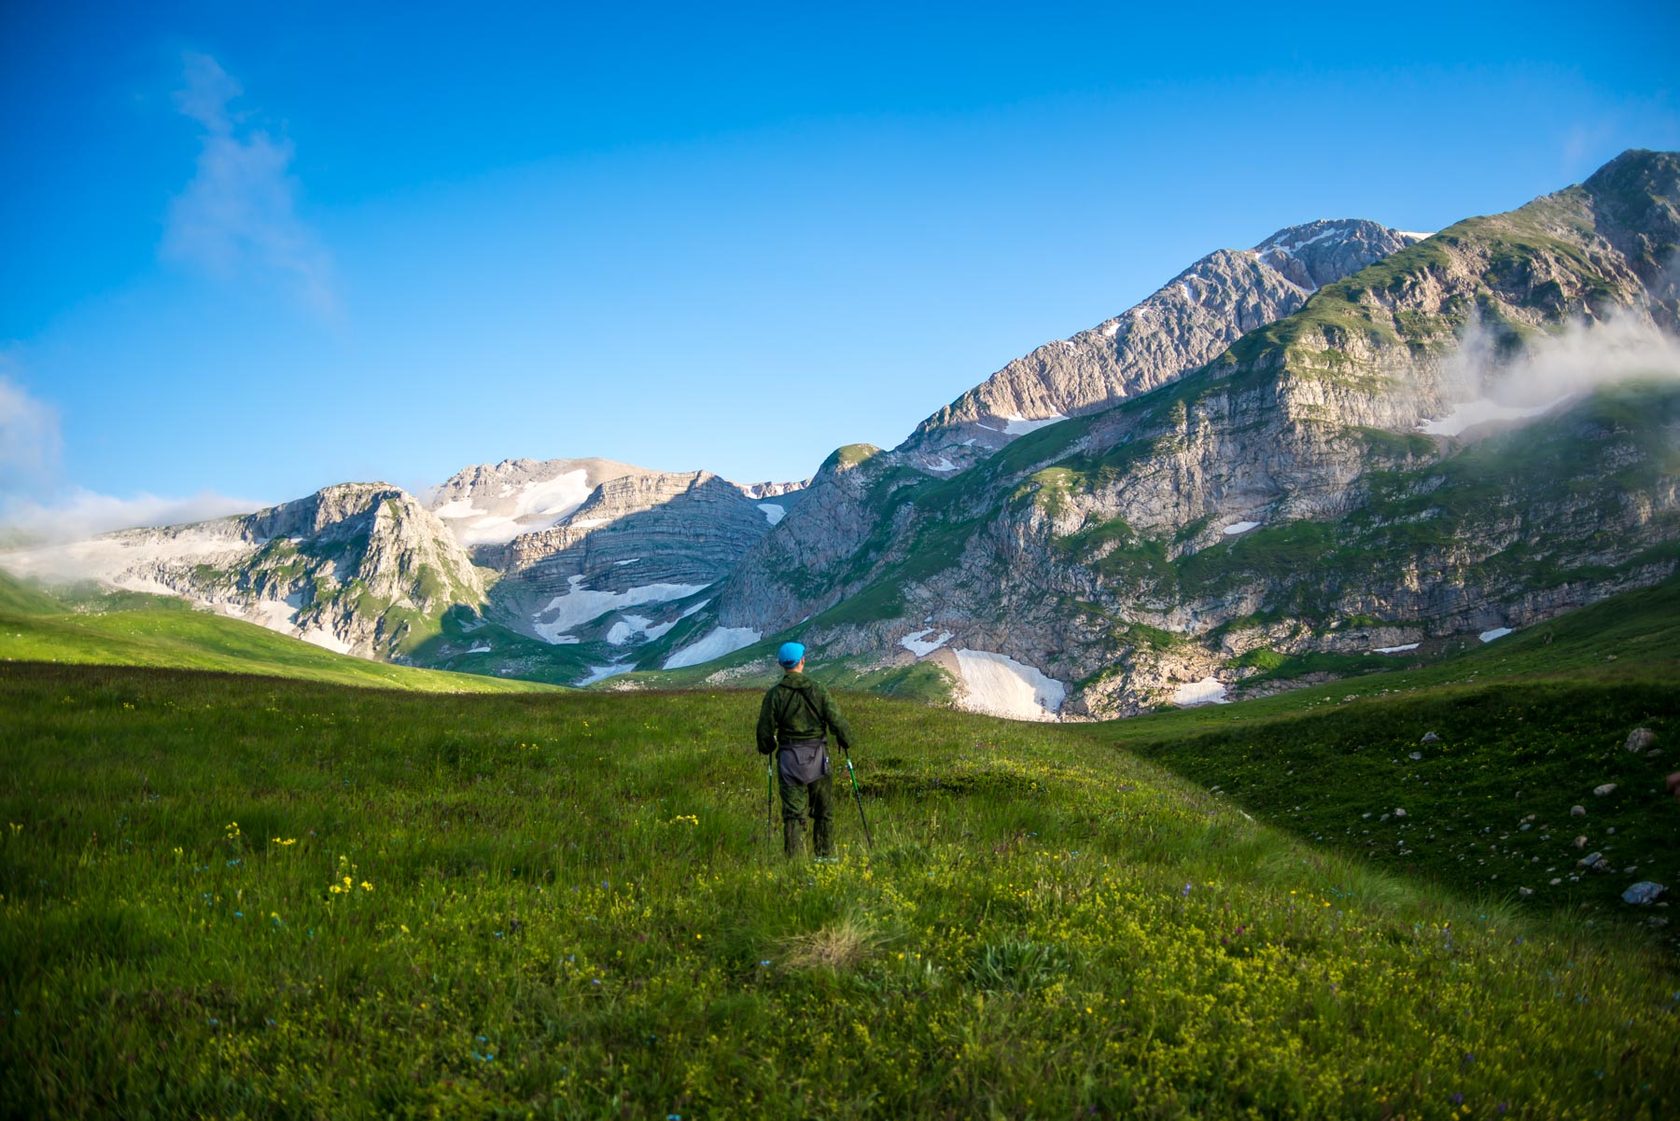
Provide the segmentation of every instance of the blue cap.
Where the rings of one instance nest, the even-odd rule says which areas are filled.
[[[806,649],[803,644],[789,641],[781,645],[777,655],[778,661],[782,666],[790,668],[799,664],[805,657]]]

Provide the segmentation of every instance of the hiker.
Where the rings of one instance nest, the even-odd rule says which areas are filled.
[[[815,854],[819,859],[832,856],[833,783],[825,733],[831,729],[843,751],[851,747],[850,730],[827,691],[819,683],[805,675],[805,647],[797,642],[786,642],[779,648],[777,658],[785,674],[765,695],[757,724],[757,744],[760,754],[776,753],[786,855],[793,857],[804,853],[806,816],[812,818]]]

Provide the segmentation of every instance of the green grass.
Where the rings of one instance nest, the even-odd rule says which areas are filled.
[[[1659,932],[1622,918],[1604,880],[1518,901],[1506,872],[1542,842],[1516,820],[1536,811],[1559,843],[1555,806],[1590,780],[1623,779],[1623,796],[1594,800],[1590,826],[1676,884],[1675,807],[1650,797],[1619,739],[1638,721],[1680,747],[1680,705],[1661,662],[1675,650],[1669,589],[1508,645],[1402,675],[1380,696],[1367,679],[1255,702],[1102,725],[1026,725],[846,694],[876,851],[865,853],[852,804],[842,804],[838,865],[788,864],[764,838],[764,768],[749,746],[757,692],[423,696],[254,677],[57,665],[0,665],[0,957],[0,1100],[16,1116],[1101,1117],[1438,1117],[1475,1116],[1656,1118],[1680,1109],[1676,1032],[1680,976]],[[1465,872],[1461,808],[1495,824],[1483,880]],[[1411,815],[1369,844],[1359,813],[1392,800]],[[1424,729],[1444,738],[1421,764],[1402,759]],[[1559,672],[1524,684],[1500,676],[1545,663]],[[1602,642],[1630,655],[1605,663]]]
[[[54,662],[71,664],[148,666],[261,674],[350,685],[435,692],[515,692],[546,688],[538,683],[400,666],[342,655],[256,625],[198,610],[179,599],[130,593],[78,593],[61,599],[0,574],[0,662]]]

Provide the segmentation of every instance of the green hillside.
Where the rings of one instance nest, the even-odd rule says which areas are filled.
[[[252,624],[202,611],[171,597],[80,590],[57,597],[0,572],[0,661],[165,667],[265,675],[342,684],[434,692],[523,692],[547,687],[535,683],[405,667],[342,655]]]
[[[1680,885],[1680,808],[1653,787],[1680,762],[1680,594],[1673,583],[1613,600],[1445,662],[1252,701],[1099,725],[1019,724],[858,694],[844,696],[876,849],[864,851],[854,804],[841,805],[838,864],[788,864],[765,838],[765,769],[750,747],[756,692],[420,696],[248,677],[41,664],[0,666],[0,706],[9,716],[0,769],[0,1099],[20,1115],[903,1117],[1668,1117],[1680,1109],[1680,973],[1666,907],[1622,904],[1618,893],[1636,878]],[[1613,873],[1565,864],[1597,848],[1614,858]],[[1657,756],[1622,749],[1634,727],[1654,732]]]

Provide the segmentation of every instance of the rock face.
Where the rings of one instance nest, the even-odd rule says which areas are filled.
[[[504,575],[495,590],[492,615],[508,627],[555,640],[573,632],[552,630],[543,621],[543,611],[574,592],[611,593],[626,598],[624,605],[578,621],[609,630],[623,620],[621,611],[634,607],[641,632],[658,625],[683,601],[722,578],[781,519],[736,485],[708,472],[644,473],[613,479],[597,487],[588,499],[553,528],[520,536],[505,545],[481,552],[483,561]],[[783,511],[799,492],[785,490],[775,498]],[[565,605],[575,614],[582,602]]]
[[[427,505],[450,528],[460,542],[468,548],[504,544],[521,535],[541,531],[559,523],[589,499],[595,488],[610,480],[648,475],[654,472],[613,461],[593,458],[543,460],[515,459],[465,468],[430,492]]]
[[[1421,235],[1396,231],[1366,220],[1322,220],[1281,230],[1250,250],[1220,250],[1202,258],[1135,307],[1069,339],[1053,341],[1010,363],[925,421],[897,451],[926,469],[942,473],[961,469],[1043,424],[1092,412],[1157,387],[1214,358],[1242,336],[1296,312],[1313,292],[1419,240]]]
[[[1671,574],[1680,537],[1680,476],[1670,450],[1680,441],[1680,390],[1674,380],[1594,381],[1631,339],[1661,363],[1663,325],[1675,322],[1680,156],[1632,152],[1576,186],[1502,215],[1467,220],[1317,290],[1292,315],[1256,329],[1178,381],[1016,437],[964,471],[918,471],[920,449],[862,457],[845,473],[820,473],[804,507],[751,551],[719,596],[722,623],[795,633],[822,655],[907,662],[918,656],[898,640],[934,628],[956,647],[1002,655],[1069,686],[1063,714],[1118,715],[1240,683],[1266,665],[1313,652],[1358,653],[1468,632],[1490,642],[1511,628]],[[1032,397],[1038,374],[1018,364],[922,427],[922,438],[990,415],[1083,409],[1079,397]]]
[[[1085,414],[1171,381],[1219,354],[1235,340],[1298,309],[1314,290],[1421,238],[1363,220],[1322,220],[1281,230],[1250,250],[1221,250],[1204,257],[1134,308],[1070,339],[1052,342],[1013,362],[922,423],[904,443],[886,455],[870,445],[850,445],[835,452],[814,477],[800,512],[745,556],[721,596],[719,613],[724,625],[779,629],[835,604],[860,589],[874,566],[891,553],[900,528],[882,518],[902,516],[891,496],[930,475],[947,478],[979,462],[1018,438],[1069,416]]]

